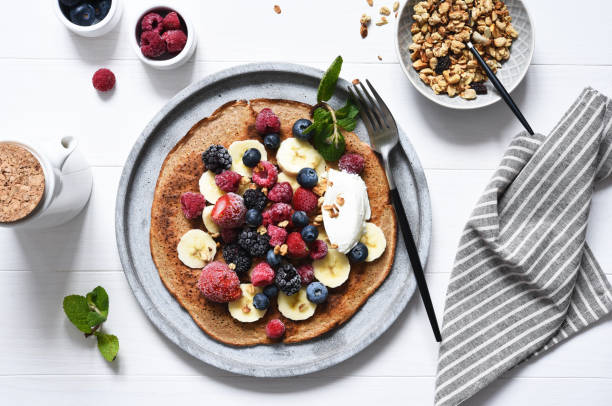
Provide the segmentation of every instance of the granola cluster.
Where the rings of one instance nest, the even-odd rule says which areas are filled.
[[[468,100],[475,99],[477,94],[486,93],[486,88],[481,84],[488,79],[485,73],[467,47],[466,43],[471,39],[474,46],[484,58],[488,65],[494,73],[501,67],[501,63],[510,57],[510,48],[514,39],[518,38],[518,33],[511,24],[512,19],[504,2],[491,0],[428,0],[418,2],[414,7],[413,23],[411,30],[413,43],[409,47],[414,69],[418,71],[422,81],[432,88],[436,94],[448,94],[451,98],[457,95]]]

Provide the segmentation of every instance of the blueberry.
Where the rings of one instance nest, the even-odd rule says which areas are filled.
[[[269,302],[269,298],[263,293],[257,293],[253,298],[253,307],[254,307],[259,310],[263,310],[267,309],[270,303]]]
[[[367,258],[368,254],[368,249],[363,243],[359,242],[351,249],[348,255],[350,260],[354,262],[362,262]]]
[[[298,173],[297,180],[300,185],[305,188],[312,188],[317,185],[318,181],[318,176],[315,170],[311,168],[302,168]]]
[[[108,13],[110,9],[111,5],[111,0],[98,0],[95,5],[95,14],[97,19],[100,20],[104,19]]]
[[[309,127],[312,123],[310,120],[306,119],[298,119],[294,124],[292,130],[293,136],[302,140],[306,140],[306,141],[310,140],[311,136],[311,131],[307,134],[304,133],[304,130]]]
[[[256,209],[249,209],[248,211],[247,209],[245,221],[248,225],[255,227],[256,227],[262,224],[263,218],[261,212]]]
[[[266,148],[274,150],[278,149],[280,144],[280,137],[278,134],[272,133],[274,134],[269,134],[264,137],[264,144]]]
[[[319,282],[311,282],[307,287],[306,291],[308,300],[313,303],[318,304],[324,303],[327,298],[328,292],[326,286]]]
[[[274,268],[278,266],[281,262],[281,256],[277,254],[275,254],[273,249],[269,249],[266,255],[266,261],[270,266]]]
[[[74,23],[81,26],[89,26],[95,23],[95,10],[93,6],[86,3],[82,3],[70,9],[70,20]]]
[[[263,292],[267,297],[271,299],[277,296],[278,294],[278,287],[274,284],[273,284],[266,286],[263,290]]]
[[[306,242],[311,242],[315,240],[318,236],[319,232],[317,228],[315,226],[311,225],[307,225],[302,229],[301,233],[302,239]]]
[[[83,0],[60,0],[60,3],[66,6],[71,7],[81,2]]]
[[[245,166],[253,168],[254,167],[260,162],[261,158],[261,152],[255,148],[249,148],[244,154],[242,158],[242,160]]]
[[[303,227],[309,224],[309,218],[305,211],[295,211],[292,216],[292,222],[294,226],[299,227]]]

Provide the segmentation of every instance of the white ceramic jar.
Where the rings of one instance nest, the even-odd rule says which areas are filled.
[[[51,0],[54,2],[54,6],[58,19],[71,31],[81,36],[88,37],[99,37],[111,31],[117,24],[120,21],[123,9],[123,5],[122,0],[112,0],[108,14],[99,23],[89,26],[84,26],[78,25],[69,20],[64,14],[61,9],[59,0]]]

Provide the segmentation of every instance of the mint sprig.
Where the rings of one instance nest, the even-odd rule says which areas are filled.
[[[84,296],[78,295],[70,295],[65,297],[63,301],[63,308],[66,315],[72,324],[85,334],[86,338],[93,335],[97,338],[98,344],[98,348],[103,356],[108,361],[112,361],[116,358],[119,348],[119,342],[116,336],[99,331],[103,323],[107,320],[109,309],[109,298],[107,293],[103,287],[99,286]]]

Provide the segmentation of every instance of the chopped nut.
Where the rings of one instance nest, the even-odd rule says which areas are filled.
[[[360,83],[359,79],[353,79],[352,82],[353,85],[356,85]]]
[[[384,6],[380,8],[379,12],[380,14],[385,16],[389,16],[391,12],[389,8],[385,6]]]
[[[265,187],[261,189],[262,193],[267,196],[268,192],[268,188]]]
[[[220,233],[211,233],[211,237],[214,238],[218,238],[220,235]]]
[[[218,249],[221,245],[220,244],[220,242],[216,242],[216,246]]]
[[[336,198],[336,202],[338,205],[339,206],[343,206],[345,201],[345,200],[341,195],[337,195]]]
[[[384,17],[380,17],[382,18],[377,22],[376,23],[377,26],[381,26],[387,24],[388,22],[386,18],[386,17],[382,16]]]
[[[260,225],[257,229],[258,234],[262,235],[266,233],[267,231],[266,227],[262,225]]]
[[[246,314],[250,313],[251,310],[249,306],[245,304],[242,309],[242,312]]]
[[[373,5],[373,0],[366,0],[369,6],[372,7]]]
[[[276,14],[281,14],[281,10],[282,11],[279,5],[274,5],[274,7],[273,8]]]
[[[393,11],[396,12],[398,11],[399,7],[399,1],[395,1],[393,4]]]
[[[276,245],[273,250],[276,255],[280,254],[280,250],[281,246],[280,245]]]
[[[366,14],[362,14],[360,21],[361,24],[363,25],[367,25],[371,22],[371,18],[370,16]]]
[[[338,245],[336,244],[330,244],[330,248],[335,249],[339,248],[338,247]]]
[[[366,38],[368,34],[368,29],[366,25],[362,24],[360,27],[360,34],[362,38]]]
[[[322,196],[320,197],[319,198],[317,202],[317,207],[321,208],[324,201],[324,197]]]
[[[228,266],[231,270],[235,270],[236,268],[236,264],[232,263],[228,264]]]
[[[332,205],[326,204],[328,205],[323,205],[322,208],[323,210],[330,211],[333,209],[333,205]]]
[[[282,244],[280,247],[280,254],[281,256],[285,256],[287,254],[288,248],[287,244]]]
[[[382,56],[378,55],[378,57],[377,57],[379,61],[382,61]]]
[[[460,95],[463,99],[470,100],[476,98],[476,92],[475,90],[470,88],[463,91]]]
[[[323,222],[323,219],[322,215],[317,215],[313,220],[313,221],[316,225],[317,223],[320,224]]]
[[[283,220],[285,221],[282,221],[278,223],[278,227],[285,228],[289,223],[289,221],[287,220]]]
[[[323,195],[327,189],[329,182],[325,179],[321,179],[317,185],[312,189],[315,194],[319,196],[323,196]],[[355,84],[359,83],[358,79],[354,79],[358,82],[353,84]]]

